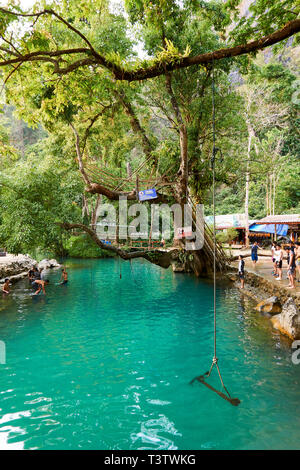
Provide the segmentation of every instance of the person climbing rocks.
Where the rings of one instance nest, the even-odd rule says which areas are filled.
[[[239,263],[238,272],[241,283],[241,289],[244,289],[245,277],[244,266],[245,268],[245,262],[242,255],[239,255]]]
[[[10,282],[8,278],[5,278],[5,281],[2,287],[2,292],[5,294],[9,294],[10,292]]]
[[[45,288],[46,287],[44,286],[49,284],[49,280],[44,280],[38,279],[34,281],[34,287],[37,287],[37,291],[32,295],[36,295],[39,294],[40,291],[43,290],[43,293],[46,294]]]

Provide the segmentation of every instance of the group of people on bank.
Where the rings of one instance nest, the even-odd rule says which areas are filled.
[[[277,281],[283,281],[283,264],[285,257],[285,251],[287,263],[286,266],[287,270],[286,274],[289,281],[288,288],[292,289],[296,288],[297,274],[298,272],[298,282],[300,282],[300,242],[294,243],[290,242],[284,250],[279,242],[272,242],[271,253],[273,268],[272,276],[273,275]],[[245,266],[244,255],[239,255],[239,265],[238,270],[241,283],[241,288],[244,288],[245,276]],[[258,260],[258,250],[261,249],[255,241],[251,248],[251,258],[254,268]]]
[[[47,279],[43,279],[42,270],[36,266],[29,270],[27,276],[30,284],[35,291],[32,295],[38,295],[41,291],[46,294],[45,286],[51,282]],[[5,294],[9,294],[11,291],[11,284],[9,278],[6,278],[4,283],[2,287],[2,292]],[[59,285],[63,285],[68,283],[68,274],[65,268],[63,266]]]
[[[300,282],[300,242],[295,243],[297,244],[291,243],[285,249],[286,253],[287,265],[287,276],[289,280],[288,288],[296,288],[295,284],[297,275],[298,272],[298,282]],[[281,281],[283,274],[283,267],[284,251],[279,243],[273,243],[271,248],[272,252],[272,260],[274,269],[272,273],[275,277],[277,281]]]

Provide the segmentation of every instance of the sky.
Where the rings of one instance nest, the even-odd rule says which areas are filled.
[[[34,4],[35,0],[21,0],[20,3],[22,7],[28,9]],[[7,5],[7,1],[5,0],[0,0],[0,6],[2,7],[6,7]]]
[[[20,0],[20,4],[23,8],[27,10],[30,9],[35,2],[37,0]],[[0,6],[4,7],[7,6],[7,0],[0,0]],[[118,3],[118,1],[116,0],[111,0],[112,3]]]
[[[35,0],[21,0],[21,5],[25,7],[25,8],[29,8],[33,5]]]

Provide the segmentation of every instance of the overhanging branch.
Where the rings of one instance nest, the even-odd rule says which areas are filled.
[[[126,197],[130,201],[137,200],[137,196],[135,190],[128,192],[112,190],[98,183],[91,183],[86,187],[86,191],[91,194],[101,194],[105,196],[110,200],[119,200],[120,197]],[[157,198],[148,202],[159,203],[168,203],[169,201],[167,197],[157,192]]]
[[[60,57],[80,53],[85,54],[83,58],[72,63],[61,69],[58,64],[54,64],[54,72],[60,74],[65,74],[73,71],[82,66],[95,65],[102,66],[111,72],[116,80],[125,80],[129,82],[157,77],[171,71],[189,67],[195,65],[207,65],[222,59],[236,57],[255,52],[276,44],[300,32],[300,19],[296,19],[287,23],[283,28],[259,39],[248,43],[203,54],[192,57],[179,57],[176,61],[168,62],[155,62],[154,64],[144,68],[134,68],[128,69],[109,60],[95,50],[93,46],[85,36],[62,17],[52,10],[44,10],[38,13],[30,14],[24,14],[10,11],[0,7],[2,13],[26,17],[30,16],[38,18],[42,15],[47,14],[53,15],[74,32],[88,45],[88,48],[69,49],[53,51],[36,51],[16,57],[11,50],[10,53],[15,57],[5,59],[0,62],[0,67],[12,64],[35,61],[39,60],[53,62],[53,57]]]
[[[123,250],[116,246],[104,244],[98,237],[95,231],[89,227],[83,224],[77,223],[73,224],[64,222],[66,223],[59,223],[60,226],[66,230],[70,230],[77,229],[81,230],[88,234],[90,237],[101,249],[115,253],[118,256],[125,260],[130,260],[134,259],[141,258],[145,259],[164,268],[168,268],[173,260],[177,260],[179,251],[178,250],[166,251],[159,250],[137,251],[127,251]]]

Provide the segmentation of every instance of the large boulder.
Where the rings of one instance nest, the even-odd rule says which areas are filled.
[[[283,306],[281,314],[275,316],[271,319],[273,326],[284,334],[288,336],[292,339],[300,339],[300,317],[299,310],[296,305],[293,299],[289,298]]]
[[[56,261],[58,260],[52,259],[44,259],[38,263],[38,268],[43,270],[47,269],[56,268],[58,268],[62,266]]]
[[[5,261],[0,264],[0,279],[10,278],[12,276],[18,275],[22,273],[27,273],[32,267],[36,265],[36,261],[28,256],[24,255],[21,255],[13,257],[11,256],[6,258]]]
[[[268,313],[273,315],[281,313],[282,309],[282,307],[278,297],[274,296],[262,301],[256,306],[256,310],[263,313]]]

